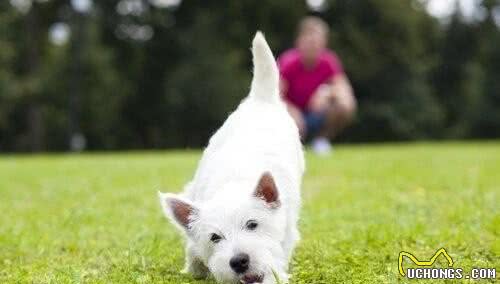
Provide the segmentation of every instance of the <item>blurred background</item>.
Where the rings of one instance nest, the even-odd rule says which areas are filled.
[[[500,137],[500,0],[318,0],[296,1],[282,0],[256,1],[106,0],[2,0],[0,4],[0,152],[135,149],[201,147],[248,92],[251,76],[250,42],[257,29],[263,30],[276,55],[293,46],[297,22],[305,15],[320,15],[331,27],[330,46],[340,57],[360,105],[355,123],[339,138],[339,142],[358,142],[447,139],[490,139]]]

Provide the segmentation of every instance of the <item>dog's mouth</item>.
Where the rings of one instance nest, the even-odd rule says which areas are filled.
[[[251,273],[246,273],[248,274],[244,274],[240,279],[240,283],[243,284],[264,283],[263,282],[264,276],[259,274]]]

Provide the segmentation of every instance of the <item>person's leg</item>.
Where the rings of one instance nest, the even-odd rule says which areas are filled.
[[[332,148],[328,138],[322,136],[322,131],[323,131],[326,118],[327,111],[330,106],[330,99],[328,94],[324,93],[324,90],[318,90],[317,93],[312,96],[310,101],[308,105],[308,112],[304,115],[307,129],[308,131],[307,135],[310,140],[311,145],[311,149],[317,154],[323,156],[328,155],[331,151]]]
[[[319,92],[312,97],[308,107],[309,111],[305,117],[307,128],[310,129],[309,125],[311,121],[319,123],[310,124],[317,127],[313,134],[308,130],[308,135],[312,138],[311,145],[314,152],[320,155],[328,155],[331,151],[330,139],[335,137],[346,127],[350,124],[354,115],[356,107],[356,103],[354,97],[329,96]],[[311,120],[310,117],[319,119]]]
[[[325,115],[323,127],[319,133],[319,136],[332,139],[336,137],[343,130],[350,125],[354,117],[356,107],[354,102],[348,102],[336,99],[333,99],[331,104],[326,110],[324,115]]]

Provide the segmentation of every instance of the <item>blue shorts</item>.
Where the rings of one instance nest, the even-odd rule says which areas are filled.
[[[324,124],[325,120],[325,114],[323,113],[319,113],[305,112],[304,111],[303,116],[305,122],[307,137],[310,138],[316,135],[322,128]]]

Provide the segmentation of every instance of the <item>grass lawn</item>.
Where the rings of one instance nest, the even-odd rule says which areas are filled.
[[[499,280],[500,267],[500,143],[449,143],[445,144],[424,144],[365,146],[338,146],[333,157],[325,159],[307,154],[307,169],[303,189],[303,208],[301,222],[302,240],[297,250],[291,267],[292,283],[454,283],[458,281],[406,280],[398,274],[398,254],[403,250],[413,253],[417,258],[428,260],[440,247],[445,247],[455,262],[454,267],[462,267],[466,273],[473,267],[496,268]],[[210,281],[197,281],[178,272],[183,266],[183,248],[180,236],[161,214],[156,191],[178,191],[194,172],[200,152],[192,151],[101,154],[25,156],[12,155],[0,156],[0,283],[214,283]],[[494,281],[481,280],[470,283],[489,283]],[[405,258],[405,266],[410,267],[411,262]],[[444,258],[436,262],[442,267]]]

